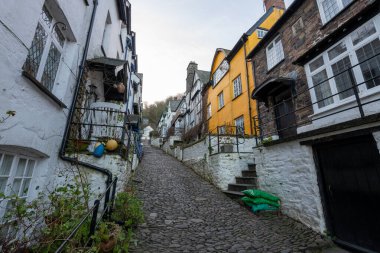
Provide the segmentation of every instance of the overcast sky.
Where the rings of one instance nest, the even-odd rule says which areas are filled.
[[[197,62],[199,69],[210,71],[213,56],[216,48],[222,48],[231,49],[243,33],[247,31],[264,13],[263,1],[259,0],[131,0],[132,6],[132,28],[137,34],[137,53],[139,57],[139,72],[144,73],[143,94],[143,101],[150,103],[162,100],[171,95],[185,92],[186,67],[191,60]],[[294,0],[285,0],[287,7]]]

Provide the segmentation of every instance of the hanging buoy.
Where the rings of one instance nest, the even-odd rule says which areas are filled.
[[[106,149],[109,151],[113,151],[117,149],[118,145],[117,141],[113,139],[109,140],[108,140],[106,144]]]
[[[93,154],[95,157],[100,158],[104,153],[105,149],[104,144],[100,143],[96,143],[95,145],[95,149],[93,153]]]
[[[123,93],[125,92],[125,85],[122,83],[118,83],[116,87],[117,91],[122,94]]]

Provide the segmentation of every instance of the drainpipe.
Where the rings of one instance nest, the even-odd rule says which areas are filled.
[[[107,180],[106,182],[107,188],[112,181],[112,173],[107,169],[96,166],[85,162],[79,161],[76,159],[71,157],[65,156],[65,150],[70,130],[70,124],[72,121],[74,114],[75,105],[77,100],[82,77],[84,73],[84,66],[86,61],[92,32],[97,8],[98,4],[98,0],[93,0],[94,7],[91,18],[89,29],[87,35],[86,42],[81,62],[79,69],[79,72],[74,92],[74,95],[69,112],[68,119],[66,125],[60,150],[59,155],[62,160],[81,165],[101,173],[107,176]]]
[[[260,110],[259,101],[256,101],[256,107],[258,115],[257,114],[258,118],[258,125],[260,133],[259,133],[261,141],[262,141],[262,133],[260,125],[261,127],[261,115]],[[252,66],[253,70],[254,80],[255,85],[257,84],[256,71],[256,61],[252,61]],[[257,140],[257,135],[256,138]]]
[[[248,63],[247,59],[246,43],[246,39],[245,42],[242,36],[241,40],[243,41],[244,45],[244,56],[245,60],[246,74],[246,78],[248,94],[248,104],[249,114],[250,130],[252,136],[253,134],[252,115],[252,110],[250,102],[251,98],[250,97],[250,89],[249,80]]]

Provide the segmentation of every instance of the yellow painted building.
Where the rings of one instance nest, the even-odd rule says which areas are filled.
[[[210,77],[212,85],[208,86],[207,97],[207,106],[208,130],[212,133],[217,133],[217,126],[220,132],[225,131],[225,125],[228,133],[228,126],[239,126],[241,130],[243,127],[245,135],[253,135],[254,133],[252,117],[256,115],[256,103],[250,97],[254,87],[253,69],[251,63],[246,61],[246,56],[258,43],[265,34],[283,14],[284,9],[271,6],[267,11],[247,32],[243,34],[232,50],[228,50],[220,48],[216,50],[212,64]]]

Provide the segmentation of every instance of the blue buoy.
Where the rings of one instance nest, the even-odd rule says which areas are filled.
[[[103,155],[105,150],[105,146],[102,144],[101,144],[97,146],[94,151],[93,154],[95,157],[99,158]]]

